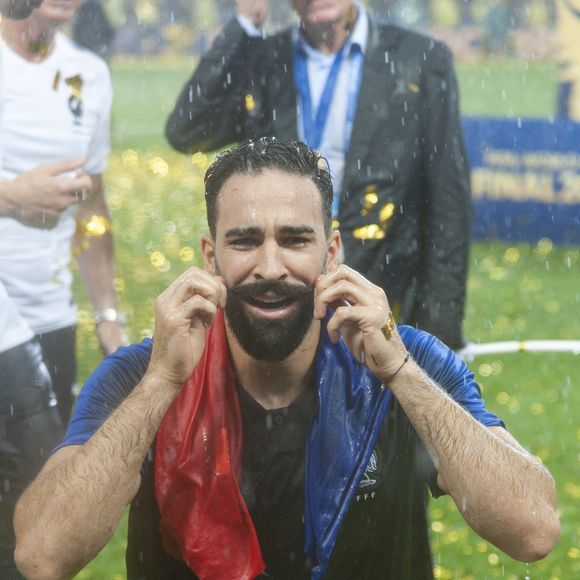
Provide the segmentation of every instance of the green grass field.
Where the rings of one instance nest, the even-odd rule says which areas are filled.
[[[115,92],[114,125],[114,148],[107,177],[107,190],[115,222],[117,257],[117,287],[129,321],[128,328],[132,341],[151,334],[153,326],[153,302],[160,291],[190,264],[198,264],[198,240],[205,221],[202,193],[202,175],[209,160],[205,155],[182,156],[170,151],[162,136],[163,122],[191,68],[191,63],[143,63],[116,63],[113,69]],[[449,497],[431,502],[432,532],[437,579],[521,578],[566,580],[580,576],[580,389],[577,378],[580,358],[571,354],[516,354],[476,358],[471,364],[482,386],[488,407],[503,417],[512,433],[550,468],[557,482],[563,535],[553,554],[543,561],[528,566],[513,561],[467,529]],[[536,245],[518,245],[493,242],[475,244],[472,254],[466,322],[466,333],[473,342],[531,339],[580,339],[580,248],[557,248],[545,239]],[[493,65],[458,66],[464,113],[474,115],[549,117],[554,107],[556,70],[554,66],[504,62]],[[124,523],[104,551],[77,576],[84,579],[124,578]],[[82,290],[77,289],[80,307],[79,344],[80,382],[84,381],[99,359],[88,302]]]

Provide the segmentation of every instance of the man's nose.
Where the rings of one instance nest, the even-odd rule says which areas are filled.
[[[288,273],[283,257],[283,253],[282,249],[275,241],[262,243],[257,256],[256,266],[254,272],[255,278],[259,280],[274,281],[287,279]]]

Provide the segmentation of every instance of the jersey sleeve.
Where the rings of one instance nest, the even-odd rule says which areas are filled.
[[[484,426],[500,426],[505,428],[504,422],[494,414],[486,409],[479,386],[474,379],[474,374],[460,358],[440,340],[426,332],[407,326],[400,326],[398,330],[407,349],[419,366],[462,407]],[[419,471],[425,479],[434,498],[444,494],[437,484],[438,472],[424,446],[417,436],[418,449],[417,454]]]
[[[111,113],[113,96],[112,84],[109,70],[106,64],[99,59],[99,64],[102,70],[99,75],[99,80],[97,84],[100,94],[99,102],[100,106],[99,116],[92,136],[89,145],[86,162],[84,168],[89,174],[96,175],[103,174],[107,166],[107,162],[111,147],[110,138]]]
[[[142,378],[147,368],[150,358],[152,343],[151,339],[145,339],[141,343],[119,348],[116,352],[106,357],[89,378],[85,384],[76,402],[72,418],[67,428],[63,442],[52,451],[54,452],[63,447],[74,445],[81,445],[87,442],[91,437],[130,393]]]
[[[474,374],[460,358],[440,340],[426,332],[407,326],[400,326],[399,331],[402,339],[408,351],[420,367],[461,406],[478,421],[486,426],[505,426],[502,420],[486,409],[479,385],[474,379]]]

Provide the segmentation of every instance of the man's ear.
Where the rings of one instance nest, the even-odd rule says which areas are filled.
[[[206,234],[202,236],[200,245],[201,249],[204,259],[204,269],[208,272],[213,275],[217,274],[215,266],[215,243],[212,237]]]
[[[344,254],[342,246],[342,242],[340,232],[334,229],[331,234],[328,241],[327,252],[327,272],[332,272],[342,263]]]

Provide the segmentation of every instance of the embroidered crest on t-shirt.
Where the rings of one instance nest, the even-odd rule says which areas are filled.
[[[356,502],[365,501],[374,498],[376,494],[376,489],[379,484],[380,473],[381,469],[381,458],[379,450],[375,448],[372,453],[368,464],[359,484],[358,490],[359,492],[356,497]]]
[[[79,125],[81,123],[81,119],[83,112],[83,99],[82,94],[83,80],[80,74],[66,78],[65,83],[71,88],[71,94],[68,100],[69,109],[73,115],[75,125]]]

